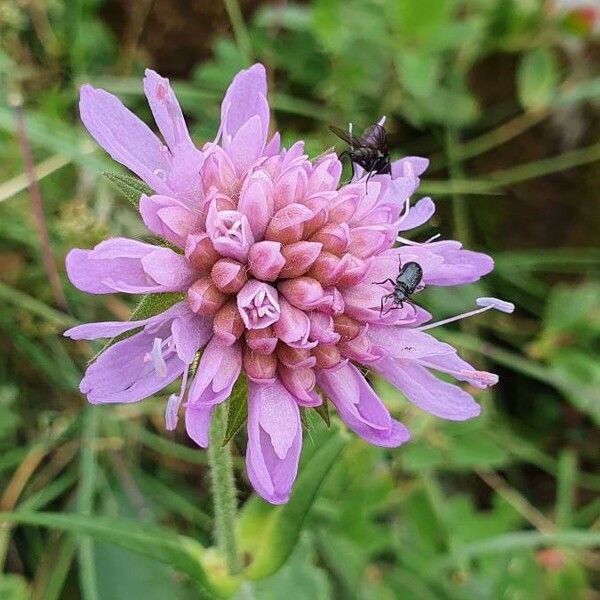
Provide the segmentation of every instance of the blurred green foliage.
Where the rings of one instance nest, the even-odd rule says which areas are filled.
[[[23,96],[28,138],[33,148],[54,257],[60,266],[69,247],[88,247],[109,235],[146,236],[138,215],[114,187],[132,186],[119,169],[91,142],[76,118],[77,86],[88,81],[120,95],[133,110],[149,121],[139,77],[154,48],[140,37],[151,6],[130,14],[125,31],[117,27],[119,1],[0,2],[0,105],[0,508],[14,525],[0,528],[0,598],[83,599],[228,597],[267,599],[531,599],[593,598],[600,567],[600,515],[598,461],[600,409],[600,255],[594,234],[579,235],[572,249],[549,237],[539,245],[514,245],[514,230],[527,242],[532,223],[557,218],[564,229],[570,227],[556,174],[580,167],[569,181],[580,203],[598,206],[586,182],[598,180],[599,145],[574,131],[598,131],[599,66],[583,50],[594,45],[584,24],[538,0],[315,0],[306,3],[262,2],[242,21],[230,10],[235,35],[212,38],[212,57],[198,62],[187,79],[173,82],[197,140],[214,138],[221,95],[232,76],[252,58],[268,65],[275,118],[286,142],[302,137],[313,157],[334,144],[326,124],[369,124],[385,113],[394,155],[427,154],[433,161],[422,188],[435,194],[440,216],[434,227],[494,254],[498,269],[485,282],[456,291],[434,290],[418,297],[439,317],[462,311],[479,295],[499,295],[519,305],[514,316],[488,314],[476,322],[438,334],[465,350],[479,367],[499,371],[502,382],[492,391],[476,392],[484,416],[469,423],[444,423],[414,409],[384,381],[373,382],[392,411],[410,425],[414,441],[395,452],[374,448],[338,432],[335,418],[329,432],[317,415],[307,416],[302,470],[290,506],[273,509],[250,495],[239,454],[236,458],[242,502],[239,530],[247,570],[241,580],[225,576],[222,559],[211,546],[211,509],[205,456],[180,433],[163,431],[163,397],[132,406],[87,408],[77,389],[81,371],[98,347],[63,340],[59,333],[76,321],[127,319],[133,306],[128,298],[91,297],[74,291],[62,277],[69,309],[56,307],[42,265],[8,92]],[[517,185],[548,181],[537,215],[530,204],[514,207]],[[528,134],[552,127],[560,140],[540,156],[527,147]],[[230,414],[232,436],[245,407],[238,398]],[[212,37],[213,22],[195,24],[193,35]],[[157,310],[148,300],[138,311]],[[243,430],[233,440],[243,449]]]

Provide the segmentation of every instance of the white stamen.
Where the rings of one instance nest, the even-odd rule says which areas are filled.
[[[483,307],[490,307],[495,309],[509,314],[513,312],[515,308],[515,304],[492,297],[481,297],[476,300],[476,305]]]
[[[160,377],[166,377],[167,373],[167,367],[164,358],[162,350],[162,339],[158,337],[154,338],[152,351],[144,357],[144,361],[147,362],[151,359],[156,375]]]
[[[400,225],[407,217],[410,211],[410,197],[408,197],[405,202],[404,205],[404,211],[397,222],[396,225]]]
[[[189,364],[184,371],[179,394],[172,394],[169,396],[165,412],[165,427],[168,431],[172,431],[176,429],[178,421],[178,411],[186,392],[189,369]]]
[[[419,242],[407,239],[401,236],[396,236],[396,241],[400,242],[406,245],[415,246],[425,245],[433,241],[442,235],[438,233],[423,242]]]
[[[479,314],[491,309],[495,309],[504,312],[512,312],[514,309],[514,305],[508,302],[493,298],[478,298],[475,303],[483,307],[481,308],[460,314],[456,316],[445,319],[429,324],[417,328],[418,331],[423,331],[447,324],[453,322]],[[512,307],[512,310],[507,310],[505,309]]]
[[[168,399],[167,406],[165,412],[165,427],[168,431],[172,431],[176,429],[178,421],[178,412],[181,401],[181,397],[177,394],[171,394]]]

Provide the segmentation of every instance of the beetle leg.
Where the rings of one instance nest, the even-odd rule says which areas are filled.
[[[388,314],[389,310],[391,310],[392,309],[388,309],[384,314],[383,312],[383,307],[384,301],[385,301],[393,296],[393,294],[391,293],[381,297],[380,308],[380,317],[381,317],[385,314]]]
[[[387,278],[387,279],[380,282],[372,282],[372,284],[381,285],[382,285],[389,282],[393,285],[395,285],[395,281],[390,278]]]

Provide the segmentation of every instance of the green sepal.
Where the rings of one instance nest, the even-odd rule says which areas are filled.
[[[151,195],[153,194],[153,190],[142,181],[134,177],[120,173],[117,173],[106,171],[101,172],[117,190],[121,192],[124,197],[134,206],[138,208],[140,198],[142,194]]]
[[[244,375],[239,376],[234,386],[231,394],[228,400],[228,411],[226,432],[222,444],[223,446],[227,445],[230,441],[237,433],[247,420],[248,414],[247,391],[247,381]]]
[[[314,407],[314,411],[318,414],[328,428],[330,427],[331,423],[330,413],[329,408],[329,402],[327,398],[323,396],[323,401],[321,405]]]

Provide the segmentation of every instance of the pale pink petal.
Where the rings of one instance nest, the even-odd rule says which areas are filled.
[[[170,190],[165,181],[169,167],[168,161],[160,140],[143,122],[130,111],[113,95],[88,85],[83,85],[80,90],[80,113],[82,121],[92,136],[114,159],[127,167],[135,173],[157,192],[168,194]]]
[[[392,178],[403,177],[418,177],[423,174],[429,165],[429,160],[422,157],[410,156],[392,162]]]
[[[435,212],[435,205],[431,199],[431,198],[426,197],[421,199],[414,205],[410,209],[407,215],[402,218],[399,228],[399,231],[407,231],[423,225],[432,217]]]
[[[121,322],[106,322],[88,323],[73,327],[65,331],[63,335],[75,340],[82,340],[80,339],[92,340],[102,338],[110,338],[139,327],[143,327],[164,321],[177,316],[182,316],[189,312],[189,309],[186,302],[180,302],[175,304],[164,312],[147,319]]]
[[[155,120],[162,135],[171,150],[179,146],[183,148],[195,148],[188,131],[180,106],[167,78],[162,77],[151,69],[145,69],[144,91]]]
[[[288,499],[297,473],[302,437],[299,410],[294,398],[280,382],[276,381],[268,386],[249,382],[248,387],[248,444],[246,454],[246,463],[249,478],[258,494],[272,504],[285,503]]]
[[[358,369],[350,364],[346,364],[330,369],[317,370],[317,380],[320,387],[327,395],[335,406],[343,421],[358,435],[370,443],[380,446],[389,447],[396,447],[406,442],[411,435],[403,424],[391,418],[388,411]]]
[[[184,202],[168,196],[156,195],[150,196],[142,195],[139,206],[140,213],[145,224],[151,232],[159,236],[178,247],[185,248],[187,237],[200,229],[199,215],[193,212]]]
[[[273,187],[269,178],[264,172],[258,171],[253,174],[247,181],[241,191],[238,206],[238,210],[247,217],[255,239],[261,240],[268,224],[274,213],[273,194]]]
[[[256,161],[261,155],[264,145],[264,137],[262,129],[261,121],[258,115],[255,115],[240,127],[231,141],[224,143],[224,148],[231,160],[239,176],[243,175]]]
[[[186,258],[167,248],[163,248],[124,238],[113,238],[100,243],[92,250],[73,249],[66,257],[66,267],[69,278],[76,287],[89,293],[106,294],[120,291],[131,293],[182,291],[192,281],[193,271]]]
[[[221,106],[221,120],[224,142],[229,137],[233,138],[241,127],[254,116],[259,117],[261,131],[263,136],[261,142],[264,146],[268,130],[269,120],[269,107],[266,99],[267,93],[267,85],[265,67],[258,63],[247,69],[241,71],[235,76],[226,93]]]
[[[405,362],[389,358],[385,358],[369,366],[401,391],[407,399],[418,407],[427,412],[443,419],[461,421],[475,417],[480,414],[480,408],[470,395],[457,386],[439,380],[435,377],[424,367],[413,362]]]

